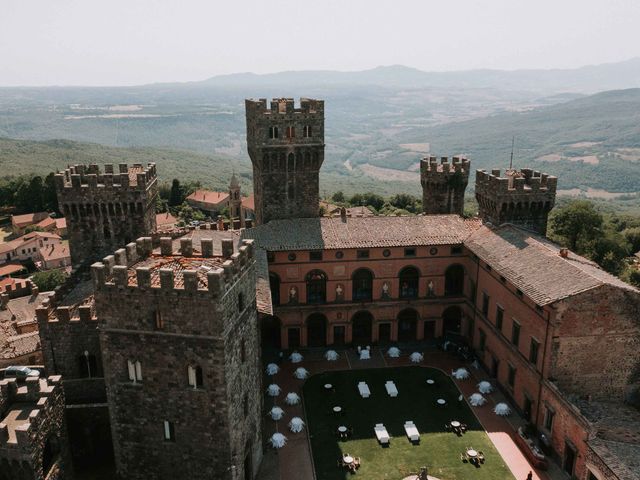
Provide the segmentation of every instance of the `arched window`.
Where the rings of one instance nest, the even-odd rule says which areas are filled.
[[[320,270],[311,270],[306,276],[307,303],[316,304],[326,302],[326,284],[327,278],[325,273]]]
[[[352,297],[353,301],[367,301],[372,299],[373,275],[370,270],[362,268],[353,273],[352,280]]]
[[[128,375],[129,379],[134,383],[142,381],[142,376],[141,365],[140,361],[128,360],[127,364],[128,370]]]
[[[418,296],[419,281],[420,273],[415,267],[409,266],[401,269],[399,276],[399,286],[400,298],[417,298]]]
[[[203,386],[203,374],[201,366],[196,366],[188,365],[188,381],[189,385],[195,389],[202,388]]]
[[[96,356],[86,351],[78,356],[78,360],[79,372],[81,378],[93,378],[99,376],[97,370],[97,363]]]
[[[286,137],[290,139],[291,138],[295,138],[295,127],[293,126],[288,126],[286,130]]]
[[[287,196],[289,200],[291,200],[295,199],[295,188],[292,182],[288,184],[287,192]]]
[[[239,294],[238,292],[238,312],[240,313],[243,311],[245,306],[244,295],[241,291]]]
[[[460,265],[453,265],[448,267],[445,273],[445,295],[462,295],[464,287],[464,268]]]
[[[289,172],[293,172],[295,168],[295,157],[293,153],[289,153],[288,157],[287,169]]]
[[[273,126],[269,128],[269,138],[274,139],[279,137],[278,132],[278,128],[277,126]]]
[[[278,275],[270,271],[269,276],[269,282],[271,293],[272,305],[276,306],[280,304],[280,279]]]

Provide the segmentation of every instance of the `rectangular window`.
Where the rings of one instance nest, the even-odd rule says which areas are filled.
[[[309,254],[310,261],[322,261],[322,251],[310,251]]]
[[[517,348],[519,344],[520,330],[520,324],[514,320],[513,322],[512,329],[511,341]]]
[[[516,369],[513,365],[509,364],[508,365],[508,385],[513,389],[515,384],[516,374]]]
[[[520,297],[524,296],[523,295],[523,292],[519,289],[516,289],[516,294]]]
[[[357,250],[357,258],[360,259],[368,259],[369,257],[369,251],[368,249],[366,250]]]
[[[545,413],[544,424],[544,428],[550,433],[552,432],[555,413],[551,408],[547,407],[546,408]]]
[[[504,276],[500,276],[500,280],[502,283],[506,283],[506,278]]]
[[[530,362],[535,365],[537,365],[538,355],[540,343],[536,340],[533,338],[531,338],[529,357]]]
[[[495,324],[496,328],[498,331],[502,331],[504,312],[503,308],[497,305],[496,310],[496,315]]]
[[[129,380],[130,380],[134,383],[142,381],[141,363],[138,361],[133,361],[129,360],[127,363]]]
[[[174,442],[175,440],[175,434],[173,422],[165,421],[164,420],[163,425],[164,440]]]
[[[463,250],[462,247],[463,246],[454,246],[452,247],[451,248],[451,253],[452,255],[456,255],[461,254]]]
[[[486,270],[490,272],[491,270],[492,272],[492,267],[488,264],[486,264]]]
[[[155,319],[155,328],[156,330],[160,330],[164,328],[163,318],[161,312],[158,310],[156,310],[154,315]]]
[[[407,257],[415,257],[416,255],[416,249],[414,248],[405,248],[404,251],[404,256]]]
[[[486,334],[483,329],[479,329],[479,337],[478,350],[482,352],[484,352],[486,345]]]
[[[488,315],[490,299],[489,295],[485,292],[483,292],[482,312],[485,317],[489,316]]]

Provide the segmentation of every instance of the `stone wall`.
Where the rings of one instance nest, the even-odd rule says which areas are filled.
[[[140,236],[149,234],[156,229],[155,205],[157,194],[156,164],[150,164],[145,167],[139,164],[131,166],[120,164],[116,173],[112,165],[105,165],[104,174],[100,172],[97,165],[76,165],[55,176],[59,206],[67,222],[72,264],[76,265],[97,259]]]
[[[186,270],[168,275],[163,271],[161,286],[144,281],[147,270],[130,261],[133,257],[118,257],[119,265],[94,265],[95,293],[117,471],[122,478],[133,479],[162,478],[202,478],[231,479],[234,464],[237,472],[242,472],[245,444],[253,448],[256,469],[260,462],[261,436],[259,429],[262,391],[258,383],[261,377],[255,301],[255,269],[251,247],[242,246],[239,251],[229,257],[232,241],[224,242],[225,259],[221,259],[224,270],[210,272],[208,288],[190,283]],[[195,388],[189,384],[188,367],[201,368],[202,385]],[[127,281],[124,263],[135,268],[138,278],[137,285]],[[139,363],[140,380],[131,381],[128,362]],[[168,441],[164,438],[164,421],[172,424],[174,438]],[[165,260],[172,240],[160,239]],[[238,360],[244,340],[245,363]],[[178,261],[188,263],[191,257],[174,256]],[[187,241],[182,243],[183,252],[192,250]],[[247,411],[244,410],[244,395],[247,395]],[[243,305],[242,312],[237,311],[239,302]]]
[[[247,144],[253,167],[256,224],[261,224],[273,219],[315,217],[319,216],[319,171],[324,160],[324,100],[301,99],[301,108],[295,108],[293,99],[274,99],[267,110],[266,98],[258,100],[246,100]]]
[[[465,158],[453,157],[450,164],[447,157],[442,157],[439,164],[436,157],[432,156],[424,158],[421,162],[420,167],[421,184],[423,191],[423,211],[427,214],[457,214],[462,215],[464,211],[464,196],[468,181],[470,169],[470,161]]]

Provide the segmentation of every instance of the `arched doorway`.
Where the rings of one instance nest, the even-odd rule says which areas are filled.
[[[398,342],[406,342],[415,341],[417,338],[417,331],[418,313],[413,309],[405,309],[398,314]]]
[[[261,319],[261,343],[263,348],[281,349],[281,323],[280,319],[274,316],[267,316]]]
[[[323,314],[315,313],[308,317],[306,322],[307,326],[307,345],[310,347],[326,346],[327,319]]]
[[[365,268],[362,268],[355,271],[352,277],[352,301],[369,301],[372,299],[373,277],[373,273],[369,270]]]
[[[420,274],[417,268],[409,266],[402,269],[399,274],[399,286],[400,298],[417,298],[418,296],[419,280]]]
[[[327,276],[322,270],[311,270],[306,276],[306,287],[307,303],[312,304],[326,303],[326,288]]]
[[[464,288],[464,268],[460,265],[452,265],[448,267],[445,273],[445,295],[462,295]]]
[[[451,306],[444,310],[443,315],[443,334],[452,333],[459,334],[461,333],[462,315],[462,310],[457,306]]]
[[[269,272],[269,282],[271,294],[272,305],[275,306],[280,305],[280,277],[276,274],[272,272]]]
[[[352,318],[352,342],[356,345],[366,345],[372,342],[372,330],[373,316],[367,311],[362,311],[356,313]]]

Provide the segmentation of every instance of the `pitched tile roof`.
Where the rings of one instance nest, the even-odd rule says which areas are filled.
[[[187,200],[189,200],[211,205],[216,206],[223,202],[227,202],[229,195],[227,192],[221,192],[205,190],[197,190],[187,197]]]
[[[351,217],[344,221],[339,217],[305,218],[273,221],[244,231],[243,238],[254,238],[259,246],[271,251],[322,249],[336,249],[407,246],[459,244],[480,225],[479,220],[466,220],[457,215],[434,215],[430,216],[403,216]]]
[[[70,258],[70,253],[69,246],[64,243],[60,243],[62,244],[51,245],[44,247],[40,249],[40,253],[45,261],[50,261],[68,258]]]
[[[12,225],[18,227],[25,227],[36,223],[48,217],[50,213],[46,212],[34,212],[36,213],[31,213],[12,216]]]
[[[159,227],[167,225],[171,225],[171,226],[177,223],[177,220],[171,213],[167,212],[166,213],[162,213],[156,214],[156,223],[157,227]]]
[[[469,236],[464,243],[469,249],[533,300],[539,305],[545,305],[556,301],[606,284],[638,292],[635,288],[602,270],[593,262],[569,251],[566,259],[560,256],[561,247],[547,239],[512,225],[507,224],[496,228],[483,226]]]
[[[252,194],[247,197],[243,197],[241,202],[243,207],[252,211],[255,211],[255,198],[254,194]]]
[[[26,272],[27,271],[26,267],[20,264],[5,264],[0,266],[0,277],[1,277],[5,276],[24,271]]]

